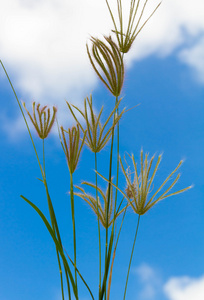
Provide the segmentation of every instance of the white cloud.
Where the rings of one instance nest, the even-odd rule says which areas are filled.
[[[181,52],[179,56],[182,61],[192,67],[193,67],[194,71],[195,71],[195,75],[200,82],[203,83],[204,83],[204,37],[200,38],[197,43],[191,47],[182,51]]]
[[[142,264],[135,269],[135,274],[136,273],[141,285],[141,289],[137,295],[136,299],[143,300],[148,300],[161,299],[172,300],[204,300],[204,275],[199,278],[193,278],[188,276],[170,277],[165,283],[159,271],[146,264]]]
[[[148,265],[146,264],[141,264],[140,266],[135,269],[135,273],[136,273],[138,277],[142,287],[137,297],[140,300],[152,300],[156,299],[156,297],[161,289],[162,285],[162,283],[159,272]]]
[[[0,56],[6,67],[19,94],[27,101],[34,99],[43,103],[57,104],[60,112],[64,111],[64,98],[76,104],[82,103],[84,97],[88,95],[97,84],[97,80],[88,60],[85,44],[90,35],[99,36],[104,33],[108,34],[112,28],[111,20],[104,0],[79,0],[75,1],[67,0],[9,0],[1,2],[0,19]],[[150,55],[166,56],[175,51],[178,58],[195,70],[200,81],[204,83],[204,66],[203,62],[204,44],[204,35],[203,0],[188,1],[184,0],[164,0],[159,9],[140,34],[127,59],[129,66],[135,60],[141,59]],[[155,8],[159,0],[149,0],[145,17]],[[129,1],[123,1],[125,11],[127,11]],[[60,118],[64,120],[67,115],[62,112]],[[116,0],[109,2],[116,4]]]
[[[169,300],[203,300],[204,298],[204,276],[196,279],[197,278],[192,278],[185,276],[183,277],[174,277],[168,280],[164,287],[165,294],[166,294]]]

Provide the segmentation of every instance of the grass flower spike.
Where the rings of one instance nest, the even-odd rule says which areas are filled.
[[[98,196],[98,200],[97,202],[96,197],[92,196],[89,194],[87,194],[83,188],[76,186],[75,187],[82,193],[76,193],[75,191],[74,195],[76,195],[80,197],[87,202],[97,216],[99,216],[99,219],[102,225],[103,225],[105,229],[107,225],[107,223],[109,228],[112,223],[114,218],[114,204],[113,189],[111,185],[110,198],[110,204],[108,209],[108,187],[104,193],[100,188],[93,184],[86,182],[82,182],[82,184],[84,184],[94,188],[95,190],[96,188],[98,192],[101,196],[104,204],[103,206]],[[127,206],[120,210],[121,203],[117,209],[115,218],[117,218],[127,207]],[[106,220],[107,216],[108,215],[108,222]],[[108,210],[108,214],[107,214],[107,208]]]
[[[129,165],[126,171],[124,167],[120,158],[121,167],[126,179],[127,185],[126,192],[126,196],[123,192],[123,194],[128,200],[131,206],[135,212],[139,215],[143,215],[158,202],[166,198],[183,192],[191,188],[191,186],[183,189],[176,192],[170,193],[169,192],[174,186],[180,178],[180,174],[179,173],[170,185],[161,195],[156,198],[158,194],[166,184],[172,177],[180,167],[184,161],[180,161],[178,165],[165,180],[162,184],[150,198],[148,201],[149,195],[153,189],[153,182],[159,166],[161,159],[162,155],[159,155],[154,169],[150,177],[150,172],[153,164],[154,156],[148,161],[148,154],[145,154],[145,159],[143,159],[143,151],[141,151],[140,174],[139,174],[135,160],[134,155],[131,156],[132,161],[134,168],[133,174],[135,179],[131,180],[130,168]],[[133,201],[129,200],[133,198]]]
[[[87,130],[87,132],[85,144],[90,148],[92,152],[96,153],[101,151],[105,146],[111,137],[112,133],[112,130],[116,125],[121,118],[124,112],[125,112],[125,108],[118,116],[116,116],[112,125],[109,129],[106,130],[106,128],[112,116],[113,116],[117,109],[122,99],[120,99],[115,107],[109,116],[103,126],[100,121],[100,120],[103,110],[103,106],[101,109],[98,115],[94,114],[93,108],[92,97],[91,95],[89,99],[88,96],[84,101],[84,111],[83,113],[80,109],[73,105],[71,105],[67,102],[69,109],[73,116],[75,120],[79,125],[83,133]],[[86,130],[83,127],[77,118],[72,108],[72,107],[76,109],[82,116],[84,119],[86,123]]]
[[[77,127],[73,126],[70,130],[69,128],[67,132],[61,125],[61,130],[63,142],[62,145],[64,152],[66,156],[69,169],[70,173],[73,174],[77,166],[79,159],[80,154],[85,141],[86,133],[86,131],[84,132],[82,140],[80,146],[80,129],[78,124],[75,126]],[[67,140],[65,134],[69,135]]]
[[[160,187],[156,191],[148,200],[149,195],[153,190],[153,182],[156,174],[158,170],[159,165],[161,161],[162,155],[159,155],[155,167],[150,177],[150,174],[154,158],[154,156],[148,161],[148,154],[145,154],[145,159],[143,159],[143,152],[141,149],[140,164],[140,174],[139,174],[135,160],[134,155],[130,156],[134,167],[134,170],[131,174],[129,165],[126,171],[120,157],[120,162],[123,173],[126,179],[127,186],[125,190],[126,194],[114,184],[111,182],[112,185],[121,192],[123,196],[127,199],[134,212],[139,215],[143,215],[159,201],[171,196],[176,195],[185,191],[193,187],[191,186],[183,189],[172,193],[168,193],[172,189],[179,179],[181,174],[178,174],[168,188],[159,196],[157,195],[162,189],[165,186],[180,167],[184,161],[180,161],[178,165],[170,174],[164,181]],[[104,180],[109,182],[106,178],[97,172],[97,174],[103,178]],[[133,181],[131,178],[132,173],[134,176]]]
[[[91,40],[92,44],[91,53],[87,44],[87,52],[91,63],[93,68],[101,80],[113,95],[117,97],[120,95],[123,86],[124,76],[124,68],[123,59],[117,44],[116,45],[110,37],[105,37],[107,44],[98,39],[92,37]]]
[[[57,181],[46,174],[52,165],[52,161],[45,158],[48,152],[45,140],[49,134],[55,121],[57,110],[55,106],[49,108],[40,104],[32,103],[32,112],[28,111],[24,102],[21,104],[6,70],[1,60],[0,62],[16,99],[23,118],[25,122],[41,173],[40,181],[44,185],[45,193],[35,191],[30,197],[47,201],[49,219],[34,203],[22,195],[20,197],[33,208],[45,225],[56,249],[59,276],[61,285],[61,300],[79,300],[83,294],[89,299],[108,300],[125,300],[131,298],[131,292],[126,296],[130,272],[141,219],[144,214],[160,201],[188,190],[191,186],[181,189],[173,190],[180,177],[178,170],[184,161],[180,161],[174,170],[157,185],[156,179],[162,156],[150,156],[141,150],[137,163],[133,154],[126,156],[123,161],[120,156],[121,145],[125,147],[128,140],[133,137],[129,131],[130,123],[126,124],[126,128],[121,130],[120,120],[129,109],[121,108],[125,70],[125,54],[129,51],[140,32],[159,7],[162,0],[156,0],[153,8],[147,16],[146,13],[150,0],[105,0],[106,4],[113,23],[112,30],[108,36],[104,36],[100,39],[91,37],[86,46],[88,57],[91,67],[108,90],[109,96],[114,96],[115,104],[110,103],[107,109],[108,113],[104,113],[103,106],[97,103],[98,113],[94,108],[92,95],[84,99],[84,107],[80,108],[67,102],[68,109],[75,121],[75,126],[65,130],[63,126],[59,127],[56,119],[60,142],[65,155],[68,167],[67,172],[69,191],[66,198],[70,209],[69,218],[66,228],[68,236],[68,253],[64,247],[65,243],[62,238],[49,186],[49,179],[52,189],[56,188],[53,196],[59,197]],[[116,273],[113,269],[115,263],[120,263],[118,258],[127,261],[121,254],[128,254],[129,244],[124,244],[124,237],[128,229],[135,229],[130,256],[124,288],[124,292],[122,295],[122,280],[120,286],[116,284],[112,292],[111,284]],[[90,258],[91,264],[87,261],[87,267],[82,271],[88,274],[82,275],[80,265],[87,247],[80,242],[82,235],[84,239],[89,238],[93,243],[90,248]],[[84,143],[93,152],[84,157],[88,166],[78,174],[73,174],[77,168]],[[95,215],[95,224],[89,222],[82,207],[77,204],[75,208],[76,196],[80,197],[91,209]],[[93,284],[94,296],[85,278],[89,274],[91,265],[95,265],[93,271],[96,278],[98,267],[98,281],[94,278]],[[36,147],[29,126],[31,122],[41,140],[42,147]],[[130,206],[135,214],[134,222],[125,222]],[[98,230],[98,245],[89,232]],[[84,235],[83,224],[94,227]],[[107,182],[105,189],[100,188],[101,177]],[[139,140],[144,135],[143,130],[138,133]],[[121,179],[125,183],[124,189],[120,187]],[[78,186],[75,177],[77,181],[83,180],[82,185]],[[87,290],[88,296],[84,294],[84,286]],[[96,258],[95,251],[98,246],[98,254]],[[134,116],[134,119],[140,117],[143,123],[142,116]],[[99,173],[104,171],[106,178]],[[105,153],[99,153],[106,147]],[[94,165],[94,172],[89,168]],[[136,141],[133,148],[138,147]],[[174,143],[170,147],[175,150]],[[52,174],[58,174],[53,169]],[[67,208],[64,216],[67,218]],[[90,184],[89,179],[95,181]],[[28,119],[24,116],[28,113]],[[135,91],[131,90],[132,96]],[[64,203],[63,198],[60,203]],[[51,166],[47,167],[48,162]],[[48,295],[45,299],[49,299]]]
[[[48,135],[49,134],[54,123],[57,110],[57,109],[54,105],[53,108],[53,114],[51,118],[50,108],[47,108],[47,106],[42,106],[44,107],[40,108],[40,104],[37,104],[36,108],[35,106],[36,103],[34,101],[32,105],[33,113],[33,118],[27,109],[25,105],[25,102],[22,102],[23,106],[25,109],[28,115],[38,134],[41,139],[45,139]],[[36,112],[37,114],[38,117],[36,117]]]
[[[126,28],[125,32],[124,30],[123,13],[122,4],[122,0],[117,0],[118,17],[119,21],[119,29],[116,24],[116,20],[114,16],[110,6],[108,0],[106,0],[106,3],[113,22],[114,28],[113,32],[116,34],[117,39],[120,50],[123,53],[127,53],[130,49],[133,43],[137,36],[143,28],[148,21],[152,16],[158,8],[160,6],[161,2],[158,4],[154,10],[141,26],[140,27],[141,20],[145,10],[148,0],[145,0],[140,13],[139,15],[139,11],[141,2],[141,0],[131,0],[130,6],[129,17]]]

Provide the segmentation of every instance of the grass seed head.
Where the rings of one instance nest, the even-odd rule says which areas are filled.
[[[140,25],[148,0],[145,0],[142,7],[141,6],[141,1],[139,0],[135,1],[131,1],[130,6],[130,10],[127,25],[124,24],[123,16],[124,14],[122,6],[122,0],[117,0],[117,7],[118,11],[117,13],[117,17],[115,17],[109,4],[108,0],[106,0],[106,2],[112,21],[114,26],[114,30],[112,30],[115,34],[118,42],[119,48],[122,53],[127,53],[130,49],[137,36],[149,20],[154,14],[161,4],[161,2],[160,2],[146,20]],[[116,25],[118,21],[119,25]],[[139,12],[140,9],[140,14]],[[126,28],[125,30],[123,29]]]
[[[25,102],[22,102],[22,104],[26,111],[30,119],[36,130],[38,135],[41,139],[46,139],[49,134],[54,123],[56,115],[57,109],[54,105],[53,108],[53,113],[51,118],[50,108],[46,107],[48,106],[42,106],[44,107],[40,108],[40,104],[38,102],[37,107],[35,102],[33,102],[32,107],[33,113],[33,117],[27,109],[25,105]]]
[[[152,171],[152,167],[154,156],[148,161],[148,154],[145,154],[145,158],[143,155],[143,151],[141,151],[140,160],[140,174],[137,165],[135,161],[134,155],[131,156],[132,163],[134,167],[134,182],[131,181],[130,170],[130,166],[125,170],[120,158],[120,162],[124,176],[125,176],[127,185],[124,195],[128,201],[132,208],[137,214],[142,215],[144,214],[158,202],[166,198],[183,192],[191,188],[192,186],[183,189],[172,193],[169,193],[174,186],[177,182],[180,177],[180,174],[177,174],[176,178],[170,183],[169,187],[158,196],[158,195],[166,184],[167,184],[180,167],[184,161],[180,161],[178,165],[170,174],[156,191],[157,192],[153,192],[153,184],[155,176],[158,170],[159,165],[161,160],[161,155],[159,155],[155,166]],[[154,195],[149,196],[151,192]]]
[[[116,43],[112,39],[111,37],[105,37],[106,43],[96,38],[91,38],[92,45],[90,51],[87,44],[87,52],[92,66],[98,76],[112,94],[117,97],[120,95],[123,86],[124,78],[124,67],[123,58],[121,53]]]
[[[86,193],[84,189],[80,187],[76,186],[75,187],[81,192],[74,193],[74,195],[76,195],[83,199],[86,203],[87,202],[95,214],[99,219],[102,225],[103,225],[105,229],[108,225],[109,228],[115,219],[121,214],[122,214],[129,205],[129,204],[122,208],[119,207],[116,212],[116,214],[114,217],[114,206],[115,206],[112,186],[111,185],[110,196],[110,204],[108,208],[108,195],[109,185],[106,190],[107,191],[103,191],[102,189],[95,185],[91,183],[87,182],[83,182],[82,184],[89,186],[97,190],[98,194],[98,200],[96,197]],[[108,223],[107,220],[107,215],[108,217]],[[107,212],[108,209],[108,214]]]
[[[95,114],[93,106],[92,95],[91,96],[84,99],[84,111],[80,110],[77,106],[71,105],[67,102],[68,107],[71,113],[75,120],[78,124],[82,132],[84,133],[86,129],[87,133],[85,143],[90,149],[92,152],[97,153],[101,151],[106,145],[110,139],[112,134],[112,131],[115,127],[119,121],[126,110],[124,108],[119,115],[115,116],[113,124],[108,128],[109,122],[116,112],[122,99],[122,97],[118,102],[106,120],[104,124],[101,123],[101,118],[103,110],[103,106],[98,115]],[[80,114],[85,121],[86,126],[84,130],[84,128],[77,117],[73,109],[73,108],[80,113]]]
[[[80,154],[85,141],[86,134],[86,130],[83,134],[83,136],[81,139],[80,134],[81,133],[80,130],[78,123],[75,127],[74,125],[71,129],[65,130],[61,125],[61,131],[63,143],[62,144],[63,148],[67,161],[70,173],[73,174],[78,164]]]

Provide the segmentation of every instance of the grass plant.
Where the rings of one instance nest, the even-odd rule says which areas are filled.
[[[137,224],[128,266],[123,298],[125,300],[128,284],[130,270],[141,217],[156,204],[167,197],[174,196],[188,190],[191,186],[175,191],[171,191],[180,178],[180,174],[176,175],[175,179],[168,184],[181,166],[182,160],[178,165],[155,191],[153,183],[162,158],[160,154],[155,163],[155,156],[150,158],[148,153],[144,154],[142,149],[140,155],[140,163],[136,162],[134,154],[127,156],[132,164],[128,164],[126,158],[122,161],[120,154],[120,121],[125,115],[126,109],[119,109],[124,100],[121,96],[125,77],[124,56],[128,53],[139,33],[161,4],[159,3],[148,18],[142,22],[142,18],[149,0],[144,1],[142,5],[140,0],[130,0],[129,19],[124,21],[123,5],[122,0],[115,0],[117,4],[117,16],[114,15],[108,0],[105,0],[114,27],[109,37],[105,36],[102,40],[92,36],[87,46],[87,52],[90,63],[97,76],[114,98],[115,105],[102,125],[103,106],[97,115],[94,109],[92,95],[84,99],[84,111],[72,104],[67,102],[68,109],[74,119],[75,123],[73,127],[66,130],[61,126],[59,130],[59,137],[68,167],[70,179],[70,207],[72,216],[73,248],[74,258],[69,254],[64,247],[58,226],[57,219],[49,191],[46,174],[45,155],[45,142],[51,131],[56,119],[57,109],[53,106],[51,115],[51,108],[33,102],[32,113],[28,111],[24,102],[21,104],[2,61],[0,61],[2,67],[13,91],[26,125],[35,153],[42,177],[40,180],[44,185],[46,193],[50,219],[49,221],[40,209],[25,196],[21,196],[39,215],[47,229],[55,245],[61,284],[62,299],[79,299],[79,279],[84,284],[88,291],[90,299],[111,300],[111,283],[114,279],[113,272],[114,263],[121,231],[125,220],[128,216],[128,210],[131,210],[138,215]],[[86,281],[85,276],[81,274],[77,261],[76,225],[75,202],[76,197],[82,198],[90,207],[96,215],[97,220],[99,247],[99,275],[98,294],[94,295]],[[93,159],[95,166],[95,182],[91,183],[82,178],[84,188],[75,184],[73,175],[77,167],[82,150],[85,145],[94,153]],[[40,161],[31,131],[24,113],[23,106],[42,143],[43,162]],[[108,150],[110,159],[105,163],[109,164],[109,174],[102,174],[98,168],[98,161],[105,146]],[[98,182],[101,177],[108,185],[105,191],[99,187]],[[123,179],[126,183],[125,191],[120,187],[119,182]],[[94,196],[84,190],[89,187],[94,190]],[[113,164],[114,152],[116,148],[117,163]]]

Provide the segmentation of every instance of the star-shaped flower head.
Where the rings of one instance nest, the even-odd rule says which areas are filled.
[[[181,174],[178,174],[170,185],[163,193],[158,196],[158,194],[180,167],[184,161],[180,161],[178,165],[170,174],[164,181],[158,189],[153,193],[153,182],[159,166],[162,156],[163,155],[159,155],[155,166],[153,171],[150,176],[152,165],[154,160],[154,156],[148,161],[148,154],[145,154],[145,160],[143,156],[143,152],[141,149],[140,162],[140,175],[136,163],[133,153],[131,157],[134,168],[133,174],[135,179],[131,180],[130,166],[125,170],[120,157],[120,162],[122,169],[123,173],[125,176],[127,185],[126,190],[126,198],[129,202],[132,208],[137,214],[142,215],[144,214],[158,202],[168,197],[179,194],[191,188],[191,186],[175,192],[170,193],[168,192],[172,189],[179,179]],[[149,197],[150,193],[154,195]]]
[[[154,155],[149,161],[148,158],[148,154],[145,154],[145,160],[143,156],[143,152],[141,149],[140,162],[140,174],[135,161],[134,155],[130,156],[134,167],[134,171],[130,172],[131,167],[128,165],[127,169],[124,168],[121,158],[120,157],[120,162],[123,173],[125,177],[127,186],[126,185],[125,194],[122,190],[112,183],[111,184],[122,193],[122,194],[128,201],[134,212],[140,215],[144,214],[158,202],[166,198],[183,192],[191,188],[192,186],[188,187],[172,193],[169,193],[174,186],[180,178],[180,174],[178,174],[169,187],[158,196],[161,191],[180,167],[184,161],[180,161],[178,165],[170,174],[164,181],[158,189],[154,193],[153,191],[154,187],[153,184],[155,176],[158,170],[162,155],[159,155],[155,166],[153,170],[151,170],[154,159]],[[104,180],[109,181],[104,177],[98,173]],[[133,175],[133,181],[132,178],[132,173]]]

